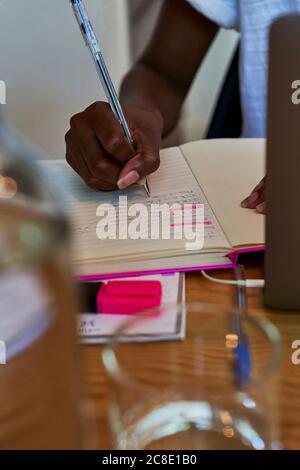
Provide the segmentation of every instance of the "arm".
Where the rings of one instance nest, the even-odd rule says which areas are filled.
[[[121,189],[129,186],[157,169],[159,165],[159,153],[162,137],[172,130],[178,120],[183,102],[196,73],[218,29],[216,25],[197,12],[184,0],[165,0],[153,37],[144,54],[124,79],[121,89],[121,100],[135,144],[135,149],[127,142],[117,120],[106,103],[97,102],[71,119],[71,128],[66,136],[67,152],[67,161],[83,178],[89,186],[95,189],[108,190],[116,189],[117,184]]]
[[[121,90],[121,99],[124,104],[140,107],[146,107],[159,111],[163,120],[163,135],[168,134],[175,126],[179,118],[182,105],[197,71],[209,48],[219,27],[197,12],[184,0],[165,0],[155,31],[151,41],[143,55],[138,62],[125,78]]]

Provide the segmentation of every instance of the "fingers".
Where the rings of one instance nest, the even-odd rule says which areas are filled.
[[[160,165],[159,150],[159,146],[155,150],[155,145],[151,145],[144,136],[137,130],[134,137],[137,148],[137,154],[127,162],[121,172],[118,184],[119,189],[125,189],[131,185],[137,183],[141,179],[156,171]]]
[[[113,158],[103,150],[91,127],[90,128],[83,119],[78,126],[74,128],[74,122],[71,131],[74,136],[80,148],[81,154],[93,176],[99,179],[104,180],[115,186],[121,170],[120,164]]]
[[[266,201],[260,204],[256,207],[256,211],[261,214],[266,214],[267,206]]]
[[[264,213],[260,211],[266,210],[265,209],[266,193],[266,178],[264,178],[254,189],[250,196],[245,199],[241,204],[242,207],[245,208],[251,209],[255,209],[259,208],[259,212]]]
[[[69,164],[79,175],[91,189],[97,190],[110,191],[116,188],[116,182],[107,181],[100,176],[95,175],[94,172],[91,172],[86,160],[83,156],[80,149],[80,144],[76,140],[76,136],[72,135],[70,131],[66,135],[66,142],[67,146],[66,159]]]
[[[119,179],[118,184],[119,189],[124,189],[129,186],[136,183],[145,176],[149,175],[157,170],[159,166],[159,158],[149,155],[138,154],[138,155],[129,161],[122,171]]]
[[[96,137],[107,154],[123,164],[135,155],[135,150],[128,141],[124,134],[124,132],[118,120],[111,110],[109,105],[106,103],[98,102],[88,108],[84,113],[86,122],[89,128],[94,130]]]
[[[66,136],[67,153],[67,160],[74,169],[86,182],[89,186],[99,190],[113,190],[117,188],[123,189],[134,184],[147,175],[155,171],[159,166],[159,150],[161,141],[162,125],[155,112],[134,108],[127,109],[127,118],[131,125],[134,143],[134,147],[129,143],[120,124],[107,103],[97,102],[83,112],[73,116],[70,122],[70,129]]]
[[[102,103],[102,105],[93,105],[89,111],[73,116],[70,123],[71,127],[66,137],[68,161],[72,162],[72,165],[89,186],[91,186],[89,179],[97,180],[97,190],[112,190],[117,188],[117,184],[123,163],[133,156],[135,151],[127,141],[119,124],[112,112],[107,109],[107,105]],[[89,180],[86,180],[87,176],[86,166],[88,168]],[[99,108],[103,110],[99,114]],[[108,150],[114,154],[108,153]],[[95,186],[95,180],[92,185]]]

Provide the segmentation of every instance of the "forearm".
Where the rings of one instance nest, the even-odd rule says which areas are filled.
[[[217,26],[194,9],[184,0],[164,0],[162,10],[151,41],[139,61],[124,79],[121,89],[121,100],[123,104],[156,110],[162,121],[163,135],[169,134],[175,126],[179,118],[182,105],[197,71],[209,48],[218,30]]]
[[[121,102],[125,105],[129,105],[153,110],[158,113],[158,119],[162,119],[162,133],[164,137],[173,130],[179,118],[183,100],[180,97],[164,79],[154,70],[149,66],[139,63],[127,74],[123,81],[121,89]]]

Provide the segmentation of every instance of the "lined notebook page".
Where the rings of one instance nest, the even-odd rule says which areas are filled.
[[[80,264],[97,260],[107,261],[131,259],[131,261],[177,255],[185,252],[185,240],[99,240],[96,235],[96,226],[100,219],[96,212],[99,204],[112,204],[118,210],[119,196],[127,196],[129,204],[144,202],[150,212],[150,204],[166,203],[171,205],[175,203],[184,204],[205,204],[205,250],[216,248],[226,249],[231,248],[212,211],[203,193],[199,187],[179,148],[174,148],[162,151],[161,167],[158,172],[150,176],[148,180],[152,198],[148,199],[143,187],[135,187],[125,191],[119,191],[107,193],[93,191],[89,189],[75,172],[63,161],[49,161],[41,163],[59,186],[65,190],[67,198],[70,204],[70,214],[74,233],[73,242],[73,261]],[[126,215],[124,219],[117,218],[117,225],[126,223]]]
[[[261,139],[233,139],[196,142],[184,145],[180,148],[210,203],[233,248],[259,245],[263,245],[265,241],[264,228],[264,216],[251,210],[243,209],[239,203],[249,195],[265,174],[265,141]]]

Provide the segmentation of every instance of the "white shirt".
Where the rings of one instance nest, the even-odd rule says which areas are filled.
[[[241,36],[241,48],[240,79],[241,95],[244,123],[243,136],[248,137],[265,137],[266,129],[267,79],[268,45],[269,28],[272,22],[280,16],[290,13],[300,12],[300,0],[188,0],[197,10],[224,28],[240,30]]]

